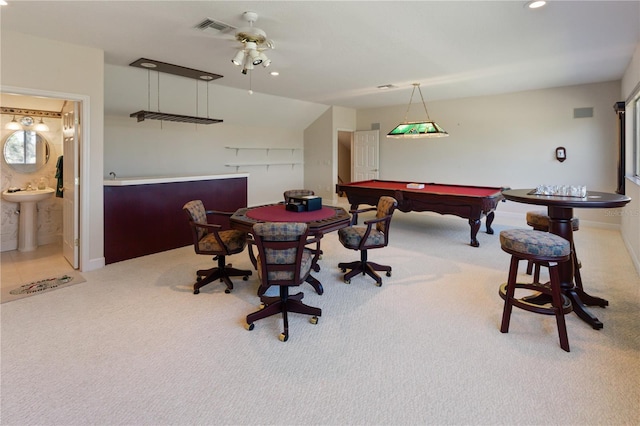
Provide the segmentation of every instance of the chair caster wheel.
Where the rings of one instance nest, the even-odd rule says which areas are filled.
[[[344,284],[350,284],[351,281],[347,279],[343,281],[346,283]]]
[[[282,333],[279,336],[279,340],[283,342],[286,342],[288,339],[288,334]]]
[[[316,316],[312,316],[310,319],[310,323],[315,325],[316,324],[318,323],[318,317]]]
[[[199,289],[194,289],[193,294],[199,294],[200,290],[199,292]]]
[[[248,280],[248,276],[244,276],[243,279],[243,281],[247,281]]]
[[[386,276],[389,277],[391,277],[391,271],[387,271],[389,272],[386,272]]]
[[[382,282],[377,282],[374,284],[378,287],[381,287],[382,286]]]
[[[224,294],[229,294],[231,293],[231,289],[226,288],[224,292],[226,293]]]
[[[201,276],[197,276],[196,282],[197,281],[198,282],[202,281],[202,277]]]
[[[245,324],[245,328],[250,331],[254,329],[254,323],[250,323],[252,324]]]
[[[346,269],[345,268],[341,268],[341,270],[344,274],[346,271]]]
[[[259,308],[261,310],[265,308],[266,306],[266,304],[264,303],[260,303]]]

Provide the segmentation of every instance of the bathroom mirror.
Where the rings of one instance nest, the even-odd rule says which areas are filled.
[[[48,141],[40,134],[31,130],[20,130],[14,132],[7,137],[4,143],[3,155],[6,164],[19,173],[33,173],[39,170],[46,165],[50,157],[50,147]]]

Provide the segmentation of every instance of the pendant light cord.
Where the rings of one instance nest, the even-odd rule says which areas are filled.
[[[426,104],[423,97],[420,87],[420,83],[413,83],[413,88],[408,107],[406,112],[404,121],[408,123],[408,115],[410,108],[412,104],[412,100],[415,92],[416,87],[418,88],[421,99],[425,112],[427,116],[427,120],[431,122],[427,109]]]

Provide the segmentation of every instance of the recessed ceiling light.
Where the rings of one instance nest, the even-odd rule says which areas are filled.
[[[278,76],[279,74],[279,72],[277,71],[274,71],[270,72],[270,75],[273,76]]]
[[[140,63],[140,66],[147,68],[156,68],[157,66],[156,64],[149,62],[144,62]]]
[[[213,77],[209,75],[203,75],[199,77],[200,79],[210,81],[208,80],[213,80]]]
[[[534,0],[526,3],[525,6],[526,7],[530,9],[536,9],[544,6],[545,4],[546,6],[546,1],[544,0]]]
[[[377,86],[378,89],[384,90],[393,88],[396,87],[391,84],[387,84],[385,85]]]

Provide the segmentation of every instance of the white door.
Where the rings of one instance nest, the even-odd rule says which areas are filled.
[[[63,117],[63,165],[62,169],[63,197],[63,255],[75,270],[79,268],[79,214],[78,210],[79,202],[79,151],[80,129],[80,102],[66,101],[62,111]]]
[[[371,130],[369,131],[356,131],[354,134],[354,145],[352,151],[352,182],[379,178],[379,130]]]

